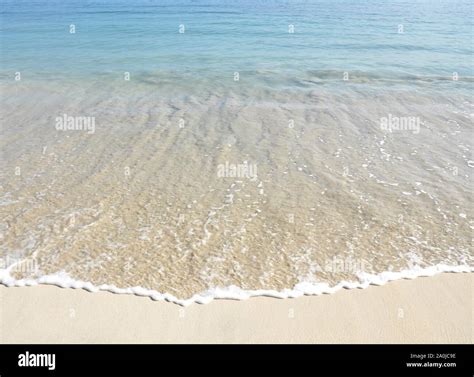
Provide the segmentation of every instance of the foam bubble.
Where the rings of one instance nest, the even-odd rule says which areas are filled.
[[[431,276],[444,272],[474,272],[474,267],[465,265],[456,266],[443,264],[439,264],[434,266],[426,267],[417,266],[397,272],[387,271],[378,274],[362,273],[358,274],[360,282],[348,281],[342,281],[333,287],[326,283],[300,282],[290,289],[284,289],[280,291],[272,290],[245,290],[233,285],[226,287],[216,287],[195,295],[188,299],[178,298],[168,293],[162,293],[141,287],[119,288],[113,285],[104,284],[96,286],[91,283],[73,279],[66,272],[43,276],[36,279],[14,279],[9,273],[8,269],[0,269],[0,283],[8,287],[18,287],[31,286],[43,284],[48,285],[53,285],[63,288],[84,289],[90,292],[106,291],[118,294],[130,294],[148,297],[157,301],[166,301],[185,306],[195,303],[206,304],[215,299],[223,299],[244,300],[251,297],[264,296],[278,298],[296,298],[305,295],[312,295],[331,294],[343,289],[367,288],[371,285],[381,286],[391,281],[403,279],[412,279],[424,276]]]

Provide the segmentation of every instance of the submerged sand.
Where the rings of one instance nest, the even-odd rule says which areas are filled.
[[[474,266],[471,244],[474,211],[470,200],[472,120],[472,100],[451,88],[433,91],[429,83],[393,88],[387,83],[310,84],[275,87],[231,82],[210,92],[208,82],[200,88],[163,87],[161,83],[89,82],[34,83],[27,81],[6,85],[2,116],[2,179],[0,251],[4,267],[11,267],[11,275],[17,279],[59,274],[97,285],[107,284],[122,288],[141,287],[185,299],[213,288],[235,286],[245,290],[289,290],[299,283],[336,285],[342,281],[358,281],[361,272],[374,274],[442,264],[452,266]],[[67,116],[94,117],[94,130],[58,130],[57,121]],[[383,130],[383,121],[394,117],[413,117],[420,120],[419,129]]]

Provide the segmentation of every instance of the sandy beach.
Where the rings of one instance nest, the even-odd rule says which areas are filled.
[[[2,21],[0,89],[0,343],[38,344],[91,343],[334,343],[473,344],[473,252],[474,208],[472,200],[474,117],[472,55],[472,1],[345,0],[267,1],[151,0],[29,1],[7,0],[0,14]]]
[[[382,286],[371,286],[367,289],[343,290],[331,295],[307,296],[294,299],[278,299],[266,297],[258,297],[243,301],[217,300],[205,305],[195,304],[185,308],[172,303],[152,301],[148,298],[129,295],[119,295],[106,292],[90,293],[83,290],[63,289],[54,286],[14,287],[0,287],[0,343],[226,343],[473,343],[473,273],[445,273],[430,277],[395,281]]]

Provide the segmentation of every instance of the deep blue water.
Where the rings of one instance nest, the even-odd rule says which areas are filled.
[[[191,75],[221,74],[232,75],[234,71],[257,72],[270,72],[289,77],[309,76],[324,77],[339,76],[345,71],[388,78],[413,76],[450,78],[455,71],[462,77],[472,77],[473,49],[472,18],[473,2],[469,0],[438,1],[434,0],[324,0],[290,1],[270,0],[262,1],[240,0],[229,1],[205,0],[111,0],[3,0],[1,14],[1,77],[9,77],[21,70],[23,77],[34,76],[48,77],[74,75],[123,74],[126,70],[135,74],[185,73]],[[70,34],[70,24],[75,24],[76,34]],[[179,33],[180,25],[184,25],[184,33]],[[289,33],[290,25],[294,25],[294,33]],[[403,25],[403,33],[399,33],[399,25]]]

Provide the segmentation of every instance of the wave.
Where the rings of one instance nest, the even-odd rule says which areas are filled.
[[[281,70],[260,68],[253,70],[239,70],[240,77],[251,78],[247,83],[251,86],[258,86],[258,84],[287,85],[296,87],[309,85],[332,84],[339,82],[346,84],[403,84],[408,85],[446,83],[453,83],[457,85],[474,83],[474,76],[459,73],[457,81],[453,81],[453,74],[440,75],[436,74],[421,74],[397,71],[388,71],[384,72],[369,70],[335,70],[323,69],[295,70],[291,68],[282,68]],[[205,69],[196,67],[196,69],[174,70],[165,69],[159,70],[139,70],[134,72],[133,81],[137,84],[154,87],[168,86],[189,88],[195,85],[207,86],[211,89],[228,84],[228,73],[213,69]],[[89,72],[77,72],[59,73],[55,71],[41,70],[30,72],[28,79],[43,84],[46,78],[49,85],[52,81],[77,83],[77,79],[85,83],[104,85],[104,83],[123,84],[123,72],[118,69],[109,69],[107,70],[96,70]],[[7,70],[0,70],[0,83],[5,84],[12,82],[11,72]],[[347,79],[343,80],[346,74]]]
[[[244,290],[236,286],[222,287],[213,288],[187,299],[180,299],[168,293],[162,293],[141,287],[119,288],[113,285],[104,284],[97,286],[92,283],[73,279],[65,272],[43,276],[36,279],[14,279],[9,272],[11,268],[0,270],[0,284],[10,287],[19,287],[41,285],[52,285],[63,288],[83,289],[92,292],[105,291],[118,294],[129,294],[148,297],[156,301],[166,301],[187,307],[193,303],[206,304],[216,299],[244,300],[253,297],[264,296],[278,298],[295,298],[307,295],[331,294],[343,289],[365,289],[371,285],[380,286],[392,281],[404,279],[414,279],[418,277],[432,276],[443,272],[458,273],[474,272],[474,267],[466,265],[460,265],[456,266],[443,264],[439,264],[429,267],[423,267],[417,266],[397,272],[387,271],[378,274],[364,273],[358,274],[359,282],[349,281],[342,281],[333,287],[326,283],[300,282],[291,289],[285,289],[280,291],[272,290]]]

